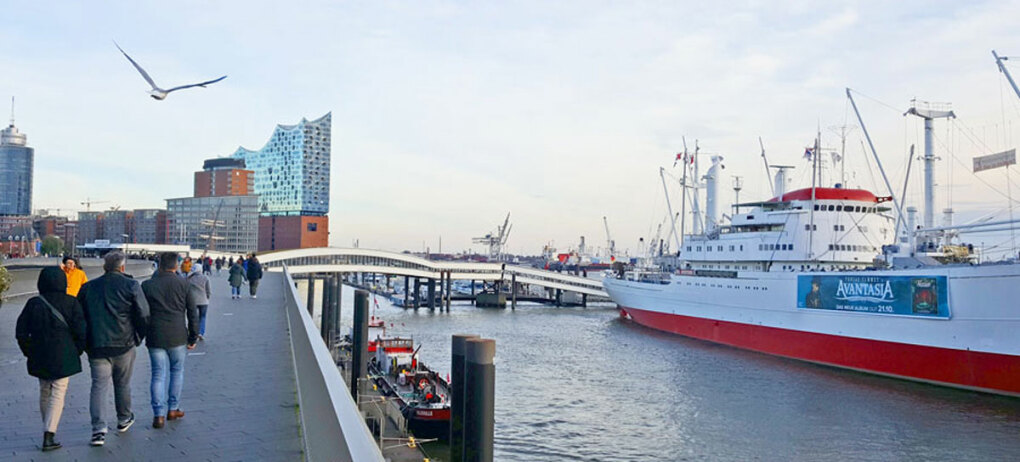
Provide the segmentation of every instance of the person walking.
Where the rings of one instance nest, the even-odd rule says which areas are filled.
[[[60,267],[65,274],[67,282],[66,294],[72,297],[76,297],[82,285],[89,281],[84,271],[80,269],[77,260],[70,256],[65,256],[62,260]]]
[[[112,382],[119,432],[125,432],[135,423],[135,417],[131,409],[131,396],[130,383],[136,354],[135,347],[141,344],[148,330],[150,309],[139,283],[124,273],[126,257],[123,252],[116,251],[106,254],[104,264],[104,275],[85,284],[78,295],[86,323],[86,350],[88,354],[92,381],[90,400],[90,412],[92,427],[91,446],[104,446],[107,429],[105,410],[110,388]]]
[[[200,269],[194,269],[188,276],[188,282],[191,286],[191,289],[195,292],[196,304],[199,314],[199,320],[198,341],[204,341],[207,314],[209,303],[211,296],[211,286],[209,278],[206,276],[204,264]]]
[[[223,257],[218,257],[215,261],[216,273],[218,277],[221,273],[221,270],[223,266],[224,262],[224,261]]]
[[[39,379],[40,405],[44,429],[42,451],[58,450],[62,445],[54,439],[64,407],[64,399],[70,377],[82,371],[80,357],[86,346],[86,326],[81,307],[77,300],[67,294],[67,276],[59,267],[45,267],[40,273],[37,283],[39,295],[28,300],[16,322],[16,338],[20,349],[27,358],[28,374]]]
[[[241,298],[241,287],[246,278],[246,273],[239,261],[235,261],[229,269],[228,281],[231,287],[232,300]]]
[[[186,351],[195,348],[198,334],[198,310],[196,306],[196,295],[187,281],[176,275],[178,268],[176,254],[168,252],[160,255],[159,272],[142,284],[142,289],[151,309],[151,321],[146,342],[149,354],[152,374],[150,390],[154,419],[151,427],[158,429],[164,427],[166,420],[176,420],[184,417],[184,411],[180,409],[181,394],[183,385]]]
[[[247,278],[249,285],[251,299],[257,299],[257,291],[260,280],[263,275],[262,267],[256,256],[251,255],[247,261]]]

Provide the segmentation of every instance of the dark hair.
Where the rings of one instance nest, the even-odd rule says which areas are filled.
[[[159,261],[158,265],[160,270],[165,271],[172,271],[177,269],[178,261],[178,254],[171,252],[164,252],[159,255]]]
[[[111,251],[104,256],[104,272],[119,272],[121,267],[125,265],[126,257],[124,253],[119,251]]]
[[[64,256],[62,259],[62,263],[66,264],[69,261],[75,261],[76,265],[77,263],[77,261],[71,256]]]

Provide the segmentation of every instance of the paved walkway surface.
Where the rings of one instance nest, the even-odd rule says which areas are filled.
[[[138,348],[132,383],[133,410],[138,421],[127,433],[117,433],[113,422],[104,447],[89,447],[91,432],[89,410],[90,379],[86,355],[82,354],[83,372],[71,378],[57,438],[65,447],[46,454],[39,450],[43,431],[38,402],[38,380],[27,375],[25,360],[17,346],[14,333],[17,317],[28,297],[6,300],[0,310],[0,460],[108,461],[179,460],[197,461],[266,460],[302,460],[295,379],[282,292],[282,273],[268,273],[260,286],[258,299],[231,300],[225,272],[212,280],[213,295],[207,321],[207,339],[190,352],[185,364],[184,388],[181,406],[187,415],[159,430],[151,428],[152,414],[149,389],[150,369],[147,350],[144,345]],[[112,393],[107,404],[113,415]]]

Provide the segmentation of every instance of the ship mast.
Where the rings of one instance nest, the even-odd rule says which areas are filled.
[[[954,112],[950,110],[948,104],[935,104],[914,100],[910,109],[903,115],[914,115],[924,120],[924,155],[922,159],[924,163],[924,205],[923,228],[930,228],[934,227],[934,215],[935,211],[934,200],[934,189],[935,179],[934,166],[936,158],[933,152],[933,120],[939,118],[956,118]],[[922,104],[924,108],[918,108],[918,103]]]
[[[819,129],[818,136],[815,140],[812,155],[813,164],[812,169],[811,205],[810,212],[810,225],[808,251],[808,257],[810,258],[814,257],[813,240],[815,226],[814,221],[814,212],[817,207],[816,197],[817,179],[818,153],[820,142],[818,138],[820,138],[820,131]]]

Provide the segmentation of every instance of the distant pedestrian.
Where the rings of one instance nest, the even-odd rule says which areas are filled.
[[[235,261],[229,270],[228,281],[231,287],[232,300],[241,298],[241,287],[246,278],[246,273],[240,262]]]
[[[250,297],[253,299],[257,298],[257,290],[260,280],[263,275],[262,267],[257,258],[253,254],[247,261],[247,269],[246,269],[250,292]]]
[[[62,260],[60,267],[63,271],[67,280],[67,288],[66,292],[68,296],[76,297],[82,285],[88,281],[85,271],[81,270],[77,260],[70,256],[65,256]]]
[[[141,285],[151,309],[151,320],[146,343],[149,354],[152,374],[150,390],[153,413],[153,428],[163,428],[167,420],[176,420],[184,417],[184,411],[180,409],[186,351],[195,347],[198,335],[198,311],[196,305],[196,295],[188,282],[174,275],[178,271],[176,255],[168,252],[160,256],[158,273]]]
[[[199,269],[194,269],[188,276],[188,282],[195,293],[196,305],[199,312],[199,323],[198,340],[204,341],[207,314],[211,292],[211,287],[210,280],[205,274],[204,265]]]
[[[135,349],[145,337],[149,322],[149,306],[139,283],[124,273],[126,257],[123,252],[115,251],[105,255],[104,275],[85,284],[79,293],[78,299],[82,306],[87,328],[86,345],[91,372],[92,383],[90,399],[90,411],[93,435],[91,441],[91,446],[103,446],[107,430],[107,421],[104,413],[112,381],[118,423],[117,428],[119,432],[126,432],[135,421],[131,406],[131,396],[130,383],[136,354]]]
[[[193,263],[192,259],[189,257],[185,257],[181,262],[179,267],[176,273],[183,278],[186,278],[191,271]]]
[[[219,276],[221,272],[224,262],[223,257],[218,257],[215,261],[216,272],[217,276]]]
[[[59,267],[46,267],[40,273],[37,284],[39,295],[28,300],[16,323],[16,337],[22,353],[28,358],[27,367],[29,375],[38,378],[40,390],[40,406],[44,429],[42,451],[59,449],[62,445],[54,440],[64,406],[64,399],[70,377],[82,371],[80,357],[86,346],[86,326],[81,307],[76,299],[67,294],[67,277]]]

